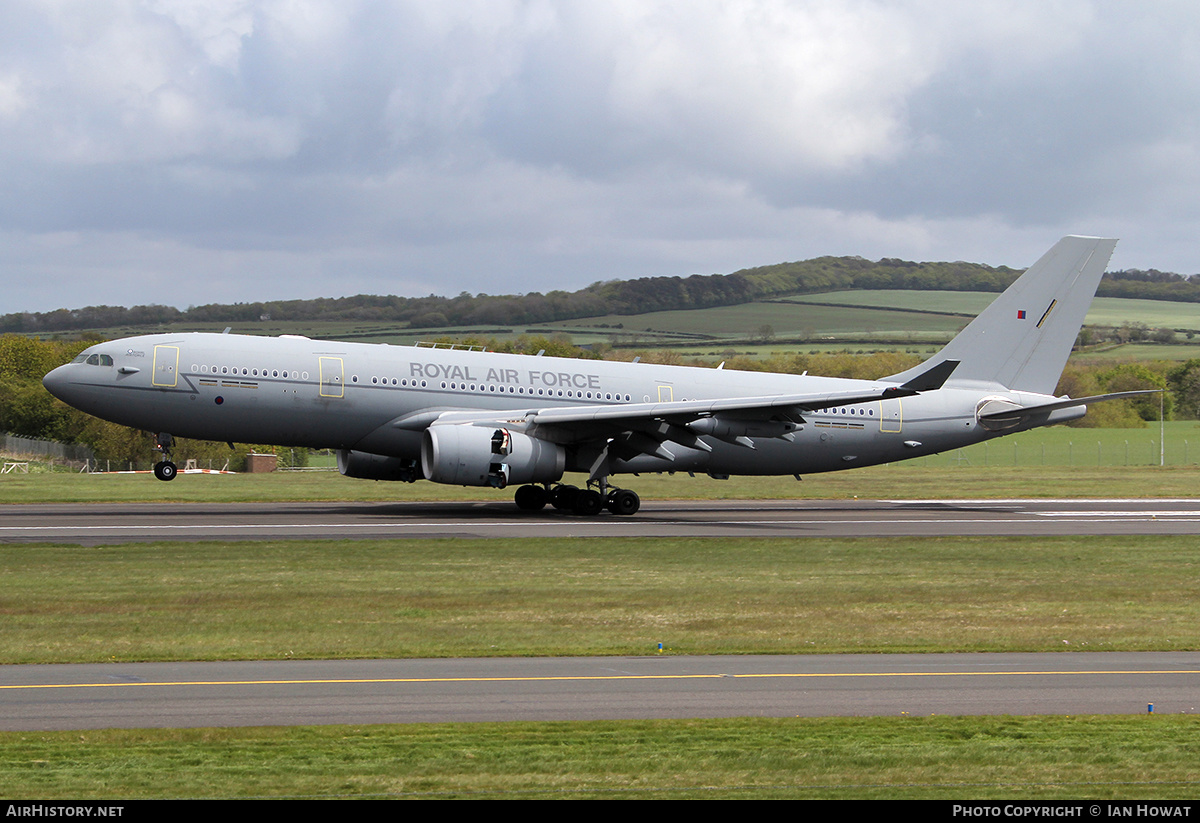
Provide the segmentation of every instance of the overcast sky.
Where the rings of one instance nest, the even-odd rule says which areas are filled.
[[[826,255],[969,261],[1025,268],[1064,233],[1120,237],[1111,268],[1156,268],[1190,274],[1200,271],[1200,5],[1195,2],[786,0],[595,0],[0,0],[0,313],[102,304],[202,304],[370,293],[409,295],[573,290],[598,280],[715,272]]]

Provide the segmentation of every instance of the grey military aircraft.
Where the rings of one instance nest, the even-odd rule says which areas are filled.
[[[703,472],[719,478],[731,475],[795,475],[840,470],[918,457],[1084,416],[1088,404],[1137,392],[1077,398],[1055,397],[1054,389],[1117,241],[1070,235],[1057,243],[935,356],[915,368],[873,381],[634,363],[567,359],[454,349],[318,341],[295,335],[275,337],[189,333],[138,336],[95,345],[44,377],[45,388],[64,402],[100,418],[156,433],[164,457],[154,469],[159,480],[172,480],[178,471],[169,454],[176,437],[336,449],[341,474],[360,478],[501,488],[518,483],[514,502],[523,510],[553,506],[583,515],[636,513],[639,495],[609,482],[614,475],[648,472]],[[584,489],[561,482],[566,471],[587,473]]]

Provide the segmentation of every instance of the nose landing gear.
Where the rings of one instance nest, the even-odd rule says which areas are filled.
[[[155,477],[162,481],[169,481],[174,479],[178,472],[177,465],[170,460],[170,449],[174,444],[174,438],[170,433],[161,432],[156,435],[156,448],[163,453],[163,459],[155,464],[154,469]]]

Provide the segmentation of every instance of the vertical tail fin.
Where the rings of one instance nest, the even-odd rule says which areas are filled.
[[[1117,241],[1113,239],[1069,236],[1059,241],[937,354],[927,362],[883,380],[903,383],[945,360],[961,361],[948,382],[1049,394],[1053,392]]]

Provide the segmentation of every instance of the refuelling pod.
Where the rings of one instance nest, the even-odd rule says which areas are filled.
[[[430,426],[424,433],[421,451],[421,467],[426,479],[438,483],[468,486],[488,486],[503,488],[511,483],[545,483],[559,481],[565,469],[566,455],[562,446],[505,429],[464,425]]]
[[[790,421],[731,417],[726,415],[718,414],[692,421],[686,424],[687,428],[698,434],[710,435],[726,441],[740,437],[763,438],[780,438],[799,430],[802,426]]]
[[[350,450],[342,449],[337,452],[337,463],[339,472],[345,476],[364,479],[409,482],[414,482],[421,477],[419,469],[415,460],[380,455]]]

